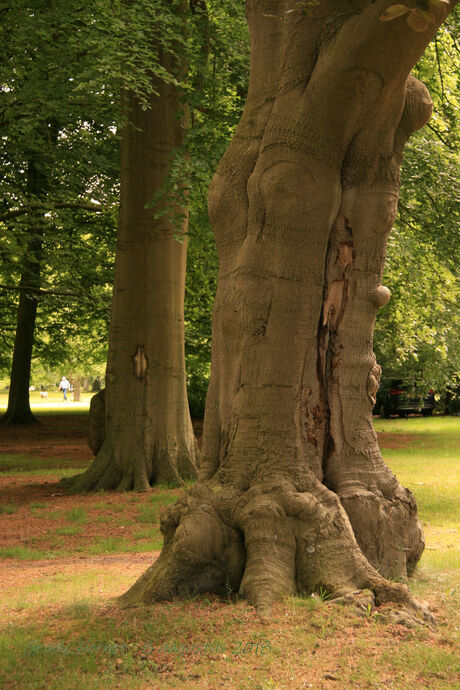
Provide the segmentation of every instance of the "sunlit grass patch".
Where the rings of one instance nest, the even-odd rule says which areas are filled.
[[[142,523],[155,524],[159,522],[160,516],[165,507],[176,501],[180,493],[180,490],[172,490],[166,491],[163,489],[156,491],[150,495],[148,503],[141,504],[138,510],[137,521]]]
[[[423,437],[432,444],[436,445],[438,440],[442,438],[443,443],[454,443],[458,439],[459,427],[459,418],[451,416],[436,416],[432,417],[413,417],[406,419],[396,418],[388,419],[374,418],[374,426],[377,432],[382,433],[388,433],[409,434]]]
[[[416,497],[419,515],[425,532],[426,546],[420,565],[436,571],[444,570],[451,571],[460,566],[460,474],[458,470],[460,463],[460,422],[458,418],[450,417],[377,420],[376,426],[378,430],[402,435],[402,439],[409,433],[410,439],[407,448],[403,442],[400,448],[385,448],[385,432],[381,436],[384,459],[402,484],[410,489]],[[418,438],[418,443],[413,442],[414,437]]]
[[[61,415],[74,415],[87,414],[91,398],[95,393],[91,393],[81,392],[81,402],[75,402],[72,400],[73,394],[69,392],[67,402],[63,400],[62,392],[55,390],[48,390],[48,399],[41,398],[39,389],[29,392],[29,397],[31,408],[35,416]],[[7,408],[8,398],[8,392],[0,392],[0,408]]]
[[[133,537],[136,540],[148,540],[155,544],[154,550],[161,548],[163,542],[163,538],[161,534],[158,526],[148,527],[139,529],[134,532]]]
[[[0,477],[11,477],[16,476],[25,477],[29,476],[40,477],[52,475],[54,477],[57,483],[62,477],[72,476],[84,472],[86,468],[64,467],[51,467],[45,466],[40,469],[27,469],[25,470],[20,467],[17,469],[10,469],[4,470],[0,459]]]
[[[76,506],[69,510],[64,513],[65,519],[70,522],[75,522],[83,524],[87,522],[87,511],[81,507]]]
[[[419,679],[431,684],[434,681],[444,681],[450,678],[460,677],[460,658],[455,649],[437,648],[415,640],[408,642],[403,642],[400,647],[395,656],[388,660],[396,669],[400,669],[405,675],[408,672],[415,672]]]
[[[427,567],[437,571],[453,571],[457,573],[459,586],[460,584],[460,548],[458,545],[450,549],[444,548],[438,543],[436,546],[431,546],[432,543],[428,537],[428,545],[425,549],[420,562],[420,566]]]
[[[140,506],[138,511],[137,518],[136,518],[138,522],[150,524],[158,523],[159,519],[159,508],[156,506],[152,506],[148,504],[143,504],[145,505]]]
[[[71,460],[63,458],[47,457],[35,457],[32,455],[20,453],[15,454],[0,453],[0,472],[4,477],[11,473],[42,472],[48,469],[48,473],[63,469],[72,467],[72,473],[76,473],[80,470],[74,468]]]
[[[107,537],[105,538],[101,538],[90,543],[86,549],[88,553],[93,554],[113,553],[127,550],[128,543],[126,539],[122,537]]]
[[[6,612],[10,610],[14,611],[30,609],[32,611],[58,604],[63,606],[65,611],[84,600],[86,606],[93,607],[101,596],[105,598],[113,593],[120,593],[132,582],[132,577],[123,572],[118,572],[102,570],[97,563],[91,569],[80,572],[58,572],[50,573],[45,577],[37,578],[23,586],[19,592],[14,588],[4,589],[0,595],[0,602],[4,615],[2,626],[6,624]]]
[[[131,540],[124,537],[111,537],[101,538],[93,541],[84,549],[87,553],[95,555],[100,554],[155,551],[160,550],[162,545],[162,538],[160,538],[150,535],[148,541],[144,541],[136,543]]]
[[[163,506],[168,505],[176,501],[181,493],[181,489],[169,490],[165,491],[164,487],[159,484],[158,490],[153,492],[149,496],[149,501],[153,504],[159,506]]]
[[[22,546],[11,546],[9,547],[0,548],[0,558],[11,558],[23,560],[38,560],[55,558],[56,554],[50,551],[37,550]]]

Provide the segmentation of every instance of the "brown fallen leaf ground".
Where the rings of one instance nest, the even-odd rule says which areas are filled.
[[[261,623],[253,609],[230,592],[224,600],[211,596],[192,597],[131,611],[120,611],[114,602],[155,560],[162,545],[158,522],[162,510],[182,492],[161,486],[146,494],[106,492],[70,496],[56,484],[62,473],[83,468],[92,458],[86,443],[87,415],[43,417],[43,424],[19,429],[0,427],[0,467],[10,471],[0,477],[0,608],[1,614],[0,657],[0,686],[7,688],[229,688],[269,690],[307,688],[449,688],[459,687],[459,669],[455,646],[459,623],[456,594],[451,594],[449,576],[440,579],[422,567],[416,587],[437,618],[437,631],[385,622],[386,608],[361,610],[331,604],[318,597],[292,598],[275,605],[270,623]],[[397,448],[411,443],[411,434],[382,434],[388,448]],[[23,468],[42,474],[24,473]]]

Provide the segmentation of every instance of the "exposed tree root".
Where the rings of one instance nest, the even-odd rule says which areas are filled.
[[[153,484],[163,483],[176,486],[183,486],[184,480],[196,478],[197,470],[194,460],[197,455],[189,452],[187,448],[176,448],[170,451],[166,450],[154,450],[150,458],[146,457],[146,453],[142,450],[133,450],[123,456],[115,445],[107,438],[102,447],[90,466],[84,473],[68,478],[63,478],[60,483],[64,487],[73,492],[114,489],[120,491],[127,491],[132,490],[140,492],[150,490]]]
[[[376,487],[373,491],[359,487],[340,494],[340,498],[352,525],[357,542],[371,564],[385,577],[394,578],[404,577],[412,572],[424,549],[424,539],[420,521],[418,520],[415,500],[410,491],[399,486],[391,498],[386,498]]]
[[[211,504],[201,502],[196,498],[187,496],[168,509],[161,520],[161,527],[164,537],[164,546],[159,558],[119,600],[122,606],[130,606],[164,599],[168,600],[179,594],[193,594],[203,592],[226,592],[236,590],[239,586],[244,569],[245,555],[242,539],[240,534],[222,521]]]
[[[388,581],[368,562],[357,544],[349,519],[337,496],[318,482],[314,482],[308,492],[299,492],[285,480],[268,486],[256,485],[245,491],[236,491],[210,480],[196,484],[185,497],[166,511],[160,524],[165,543],[160,557],[119,600],[121,606],[126,607],[174,597],[183,593],[222,592],[237,591],[255,606],[262,618],[269,615],[271,605],[275,600],[297,593],[327,592],[332,596],[338,597],[367,588],[373,593],[377,606],[391,601],[428,620],[429,614],[413,599],[407,585]]]

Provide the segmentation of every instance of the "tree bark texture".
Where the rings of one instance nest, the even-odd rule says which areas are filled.
[[[371,346],[377,309],[387,303],[390,293],[381,283],[387,238],[396,214],[402,149],[411,132],[427,123],[432,103],[424,86],[408,74],[437,28],[416,34],[402,18],[385,24],[378,19],[389,2],[322,0],[309,16],[291,9],[291,0],[247,0],[247,14],[252,41],[250,86],[246,106],[235,136],[216,173],[209,192],[209,208],[219,252],[220,272],[213,316],[212,376],[207,398],[199,482],[163,518],[164,547],[159,559],[120,600],[125,605],[171,597],[179,592],[234,588],[263,611],[279,596],[322,589],[335,594],[370,587],[379,603],[389,600],[415,605],[405,585],[387,580],[407,577],[425,547],[413,494],[402,486],[382,460],[371,418],[381,372]]]
[[[7,410],[1,421],[8,424],[22,424],[33,423],[37,421],[30,408],[29,394],[31,363],[33,349],[35,326],[40,288],[44,230],[40,213],[36,211],[30,213],[29,231],[30,235],[21,274],[15,337],[12,362]],[[28,180],[28,192],[33,197],[42,196],[47,186],[46,176],[30,159],[27,170]]]
[[[121,156],[121,199],[105,395],[105,435],[104,442],[92,464],[85,473],[66,483],[74,490],[107,489],[146,491],[154,483],[182,484],[184,479],[196,478],[198,449],[191,422],[186,391],[184,338],[184,299],[187,238],[187,211],[176,203],[172,214],[183,216],[179,227],[169,213],[156,217],[164,208],[162,198],[153,206],[154,195],[163,189],[175,149],[180,148],[184,134],[184,119],[181,115],[180,91],[178,87],[157,79],[153,82],[158,95],[151,95],[149,109],[143,109],[134,93],[125,94],[125,110],[129,122],[123,130]],[[170,70],[174,70],[173,57],[163,55],[163,65]]]

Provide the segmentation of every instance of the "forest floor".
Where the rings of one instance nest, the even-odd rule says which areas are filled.
[[[384,607],[360,611],[335,605],[320,596],[288,599],[275,605],[270,622],[262,624],[251,607],[230,593],[224,600],[211,596],[199,596],[129,611],[119,611],[112,598],[123,593],[156,558],[162,545],[158,519],[164,507],[182,493],[162,485],[145,494],[106,492],[69,496],[57,483],[61,477],[81,471],[92,459],[86,443],[87,413],[76,411],[72,414],[43,414],[41,424],[19,429],[0,426],[0,687],[6,688],[212,688],[275,690],[305,688],[451,688],[459,687],[460,669],[456,647],[460,625],[460,511],[459,504],[460,419],[452,418],[375,420],[384,458],[403,483],[415,493],[428,544],[410,586],[415,596],[428,603],[438,625],[435,630],[387,622]]]

